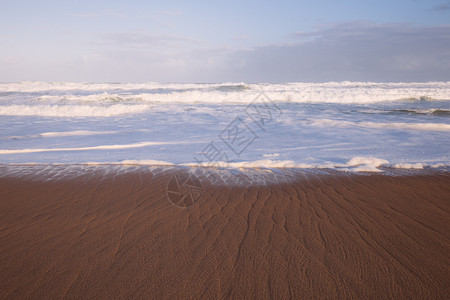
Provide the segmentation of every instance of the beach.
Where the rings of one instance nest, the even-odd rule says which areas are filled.
[[[450,299],[450,5],[450,0],[420,1],[298,1],[175,1],[25,1],[4,1],[1,6],[0,89],[0,299],[184,299]]]
[[[239,298],[243,299],[386,298],[446,299],[450,285],[448,267],[450,263],[449,214],[450,176],[448,171],[430,170],[389,171],[381,173],[356,173],[331,170],[274,169],[232,172],[182,167],[133,166],[43,165],[15,166],[8,165],[0,167],[0,299],[34,298],[103,298],[208,299]]]

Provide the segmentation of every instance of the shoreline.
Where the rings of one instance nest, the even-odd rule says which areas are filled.
[[[405,176],[444,174],[450,173],[450,166],[445,165],[416,167],[409,167],[378,166],[376,170],[362,170],[357,168],[331,167],[303,167],[277,166],[273,167],[253,166],[218,166],[202,165],[158,163],[144,164],[132,162],[118,163],[89,163],[0,163],[0,178],[4,177],[8,177],[13,174],[22,175],[31,175],[46,172],[50,175],[55,172],[74,171],[79,171],[79,175],[85,175],[92,171],[99,171],[107,173],[111,171],[121,172],[125,171],[132,172],[153,172],[154,170],[163,171],[187,171],[193,173],[217,173],[228,172],[232,174],[249,175],[256,173],[264,174],[273,173],[296,175],[302,174],[345,175],[365,176],[370,175]]]
[[[445,298],[450,284],[448,277],[450,234],[448,227],[449,215],[450,173],[446,171],[416,170],[362,174],[317,170],[254,170],[246,173],[218,172],[209,173],[200,168],[96,166],[47,166],[8,167],[0,166],[0,260],[2,264],[0,298],[40,297],[97,298],[107,297],[204,298],[240,297],[247,298],[368,298]],[[233,184],[238,177],[240,184]],[[221,175],[213,179],[211,174]]]

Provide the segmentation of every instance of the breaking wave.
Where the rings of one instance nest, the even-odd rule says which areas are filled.
[[[108,117],[134,113],[141,113],[149,109],[150,105],[134,105],[116,104],[114,105],[105,106],[95,105],[6,105],[0,106],[0,115],[7,116],[34,116],[57,117]]]
[[[408,83],[339,82],[317,83],[252,84],[236,83],[208,84],[176,84],[164,83],[127,84],[109,83],[98,84],[90,83],[75,83],[65,82],[57,83],[35,82],[24,82],[20,83],[0,83],[0,98],[4,104],[11,104],[10,102],[29,100],[43,104],[47,104],[62,101],[77,104],[88,102],[96,103],[101,102],[116,103],[155,102],[168,103],[172,102],[193,103],[250,103],[260,92],[264,92],[272,101],[283,102],[306,103],[373,103],[387,101],[421,101],[450,100],[450,82]]]

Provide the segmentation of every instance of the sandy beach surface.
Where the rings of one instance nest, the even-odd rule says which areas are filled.
[[[252,176],[237,174],[228,176],[183,168],[78,167],[46,166],[12,167],[0,167],[0,295],[2,299],[48,298],[97,299],[223,299],[296,299],[325,298],[382,299],[390,298],[445,299],[450,293],[450,273],[450,176],[449,172],[423,171],[400,174],[356,174],[334,172],[304,171],[255,172]]]

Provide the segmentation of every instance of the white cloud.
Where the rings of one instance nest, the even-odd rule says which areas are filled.
[[[407,81],[449,80],[450,50],[450,25],[429,27],[406,24],[379,24],[367,22],[355,22],[349,23],[336,24],[326,27],[321,27],[314,31],[297,33],[293,36],[298,39],[298,43],[258,47],[250,51],[237,51],[230,59],[246,62],[241,69],[228,69],[226,74],[230,77],[234,75],[236,81],[332,81],[336,80]]]
[[[406,24],[379,24],[367,22],[353,22],[320,27],[310,32],[295,33],[290,44],[262,46],[243,50],[229,47],[214,47],[204,42],[181,36],[157,35],[141,32],[124,32],[103,36],[103,44],[108,50],[108,61],[98,61],[92,64],[89,75],[96,74],[100,79],[103,73],[107,73],[110,81],[158,81],[213,82],[239,81],[250,82],[335,81],[347,80],[354,81],[449,81],[450,49],[450,25],[429,27]]]
[[[432,10],[439,11],[449,11],[450,9],[450,1],[448,1],[439,5],[434,6],[432,9]]]
[[[319,27],[312,31],[294,33],[289,43],[278,45],[269,45],[244,49],[230,46],[226,47],[213,45],[207,42],[185,36],[158,34],[142,31],[119,32],[102,35],[76,58],[67,57],[65,61],[52,58],[42,62],[33,60],[31,64],[15,63],[12,59],[0,60],[0,67],[8,72],[0,80],[54,80],[142,82],[147,81],[196,82],[260,82],[327,81],[450,81],[450,25],[427,27],[408,24],[379,24],[367,22],[352,22]]]

